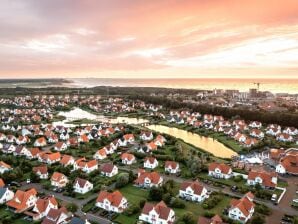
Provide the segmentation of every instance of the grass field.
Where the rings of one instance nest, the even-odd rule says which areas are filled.
[[[196,218],[200,216],[204,215],[205,212],[210,212],[212,213],[221,215],[224,209],[229,205],[231,198],[227,196],[223,195],[222,200],[212,209],[208,209],[210,210],[203,209],[202,205],[203,204],[186,201],[185,202],[186,207],[183,209],[174,208],[175,213],[177,218],[182,217],[184,213],[188,212],[192,212]],[[127,199],[130,204],[133,204],[138,205],[141,200],[146,200],[146,199],[148,195],[148,191],[143,189],[138,188],[131,185],[129,185],[119,190],[122,192],[122,193]],[[131,216],[127,216],[123,214],[118,215],[116,219],[114,221],[118,223],[133,224],[137,221],[138,218],[140,213]],[[158,203],[156,202],[151,202],[154,203]]]

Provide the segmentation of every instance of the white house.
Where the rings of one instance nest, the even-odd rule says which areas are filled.
[[[4,162],[2,161],[0,161],[0,174],[4,174],[2,173],[12,170],[12,167]]]
[[[125,134],[123,137],[125,141],[129,144],[131,144],[135,142],[135,138],[133,134]]]
[[[57,142],[54,147],[54,150],[59,151],[65,151],[68,147],[68,145],[64,142]]]
[[[62,133],[61,133],[59,137],[61,140],[68,140],[70,137],[68,133],[66,132]]]
[[[165,172],[172,173],[170,174],[175,174],[179,172],[180,172],[179,163],[172,161],[166,161],[165,164]]]
[[[285,174],[286,173],[294,175],[298,175],[298,165],[297,167],[298,161],[298,149],[293,148],[287,150],[286,154],[281,157],[279,163],[276,167],[276,172],[281,174]]]
[[[254,128],[258,128],[258,129],[262,127],[262,123],[258,121],[252,121],[251,123],[250,121],[249,127]]]
[[[73,186],[74,187],[74,191],[81,194],[84,194],[92,190],[93,188],[93,184],[87,180],[79,178],[76,178],[76,179]]]
[[[191,182],[190,182],[187,181],[182,183],[179,192],[179,196],[184,199],[193,201],[197,202],[201,202],[208,198],[207,189],[197,181]]]
[[[40,224],[46,224],[50,223],[61,224],[68,223],[68,221],[67,221],[70,217],[70,215],[65,207],[61,207],[60,209],[51,208],[48,213],[46,217],[44,218],[42,223]]]
[[[4,144],[2,150],[3,153],[9,154],[15,152],[16,148],[17,147],[12,144]]]
[[[47,166],[40,166],[38,167],[33,167],[33,172],[41,179],[48,179],[48,171]]]
[[[9,188],[1,187],[0,190],[0,204],[3,204],[12,199],[13,199],[14,195],[14,192],[8,189]]]
[[[277,128],[269,128],[268,130],[267,128],[266,134],[274,136],[276,136],[281,133],[281,130]]]
[[[232,170],[230,166],[226,165],[227,164],[212,162],[214,163],[209,164],[208,171],[208,175],[216,178],[229,179],[232,175]]]
[[[238,221],[242,223],[246,223],[253,215],[255,206],[253,202],[254,195],[250,192],[249,192],[240,199],[232,199],[230,204],[231,206],[229,209],[228,214],[229,218]]]
[[[248,185],[254,185],[258,184],[265,188],[275,188],[277,184],[277,173],[271,173],[263,171],[250,171],[248,175],[247,182]]]
[[[260,131],[262,130],[257,129],[253,129],[250,131],[250,135],[253,137],[259,138],[260,139],[264,138],[264,132]]]
[[[107,154],[105,149],[104,148],[99,150],[94,154],[93,158],[99,160],[103,160],[103,159],[107,158]]]
[[[34,142],[34,146],[37,147],[43,147],[47,145],[47,141],[46,141],[45,137],[41,137],[35,140],[37,141]]]
[[[64,154],[66,155],[63,155],[60,161],[60,165],[61,163],[64,167],[68,166],[72,166],[74,164],[75,160],[72,156],[68,155]]]
[[[136,162],[136,160],[134,155],[129,153],[124,153],[121,155],[121,159],[122,163],[126,165],[130,165]]]
[[[276,135],[276,140],[284,142],[291,142],[293,141],[293,137],[290,135],[286,133],[280,133]]]
[[[49,212],[51,208],[57,209],[58,207],[58,203],[53,195],[48,197],[42,198],[37,199],[36,203],[32,211],[33,212],[33,216],[32,217],[34,221],[35,221],[39,220],[48,215]]]
[[[160,175],[159,173],[155,172],[146,172],[145,170],[141,169],[139,170],[138,171],[138,176],[136,180],[134,181],[135,185],[139,187],[150,188],[154,186],[156,187],[161,186],[162,182],[163,184],[163,179]]]
[[[112,164],[113,163],[107,163],[103,164],[100,168],[101,174],[108,177],[112,177],[118,174],[118,168],[117,166]]]
[[[28,153],[28,149],[24,146],[22,145],[18,145],[13,153],[15,157],[16,156],[22,156],[27,154]]]
[[[126,198],[122,195],[120,191],[116,191],[111,193],[106,191],[101,191],[96,201],[96,206],[110,212],[122,213],[127,207],[128,206],[128,202]]]
[[[141,213],[138,219],[147,223],[154,224],[170,224],[175,222],[175,211],[170,208],[162,201],[155,205],[154,205],[150,203],[145,203],[145,204]]]
[[[18,190],[17,191],[14,196],[13,199],[9,200],[6,204],[8,207],[13,208],[15,213],[20,213],[34,206],[37,200],[37,191],[33,188],[26,191]]]
[[[88,161],[84,158],[79,158],[81,159],[76,160],[73,165],[74,170],[82,170],[83,172],[90,173],[98,169],[98,164],[96,160],[92,160]]]
[[[284,133],[291,135],[298,135],[298,129],[297,129],[294,127],[287,127],[283,130],[283,134]]]
[[[51,185],[55,187],[62,188],[66,186],[66,185],[69,181],[67,177],[63,174],[58,172],[54,172],[51,178]]]
[[[144,140],[145,141],[151,141],[153,138],[153,133],[149,131],[142,131],[140,135],[140,139]]]
[[[146,157],[144,160],[144,168],[153,169],[157,167],[158,165],[158,160],[157,162],[156,158],[152,157]]]

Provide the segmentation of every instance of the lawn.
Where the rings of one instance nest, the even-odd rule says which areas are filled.
[[[129,203],[134,203],[132,204],[138,205],[141,200],[146,199],[148,195],[148,191],[147,190],[136,187],[131,184],[120,189],[120,191],[127,199]]]
[[[188,211],[193,213],[195,217],[203,216],[205,212],[210,212],[216,214],[222,214],[223,210],[229,205],[231,198],[227,196],[224,195],[221,201],[217,204],[215,208],[208,210],[202,208],[202,204],[198,203],[188,202],[190,201],[184,201],[186,206],[184,209],[182,209],[174,208],[175,213],[177,218],[182,217],[184,213]],[[146,199],[148,195],[148,191],[143,189],[138,188],[131,185],[129,185],[119,190],[122,192],[122,193],[127,199],[129,203],[132,203],[138,205],[141,200]],[[132,224],[135,223],[138,218],[139,214],[140,213],[131,216],[127,216],[123,214],[118,215],[114,221],[118,223]],[[151,203],[155,203],[157,202],[153,202]]]
[[[239,153],[240,152],[243,150],[243,147],[234,140],[221,133],[213,133],[215,134],[211,134],[210,137],[212,137],[216,139],[220,142],[226,146]]]
[[[177,218],[178,217],[182,217],[184,213],[188,212],[192,212],[193,213],[195,217],[203,216],[205,212],[210,212],[216,214],[221,215],[224,209],[229,205],[231,198],[227,196],[224,195],[221,201],[212,209],[203,209],[201,203],[196,203],[188,201],[185,202],[186,206],[184,209],[174,209]]]
[[[138,188],[130,184],[120,189],[120,192],[124,195],[122,196],[126,197],[129,203],[129,204],[133,204],[138,205],[141,200],[146,200],[146,199],[148,195],[148,191],[144,189]],[[135,214],[131,216],[128,216],[121,214],[119,215],[118,215],[114,221],[120,223],[130,224],[134,224],[138,218],[139,214]]]
[[[239,187],[244,185],[246,184],[246,180],[244,179],[238,182],[234,181],[233,178],[227,179],[217,179],[210,176],[209,177],[207,173],[200,173],[199,176],[200,177],[204,179],[211,180],[209,181],[220,183],[227,186],[234,186],[234,185]]]
[[[88,202],[88,203],[83,206],[82,211],[85,212],[89,212],[94,206],[95,208],[96,199],[94,199]]]
[[[11,217],[11,220],[10,220],[12,224],[25,224],[34,223],[36,222],[32,222],[25,220],[21,217],[22,218],[17,218],[16,220],[15,215],[15,214],[10,211],[6,210],[4,206],[0,207],[0,219],[1,221],[5,219],[6,218]]]

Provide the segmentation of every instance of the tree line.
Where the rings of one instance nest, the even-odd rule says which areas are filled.
[[[268,124],[272,123],[277,124],[284,126],[289,126],[298,128],[298,114],[289,113],[283,112],[272,112],[251,110],[245,109],[235,108],[219,107],[211,105],[205,104],[201,104],[187,103],[183,102],[173,99],[168,99],[165,97],[159,97],[144,95],[132,95],[128,98],[135,100],[141,100],[147,103],[155,104],[160,105],[169,109],[177,109],[181,110],[186,109],[192,111],[200,112],[202,114],[207,114],[220,115],[228,119],[239,117],[242,119],[249,121],[259,121]]]

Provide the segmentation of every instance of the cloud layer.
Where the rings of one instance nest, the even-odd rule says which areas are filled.
[[[171,0],[155,1],[111,0],[107,1],[87,0],[43,0],[39,1],[31,0],[2,0],[0,7],[0,77],[89,77],[165,78],[170,77],[239,77],[298,78],[298,4],[296,0],[254,0],[246,1],[224,0],[196,0],[190,1]]]

